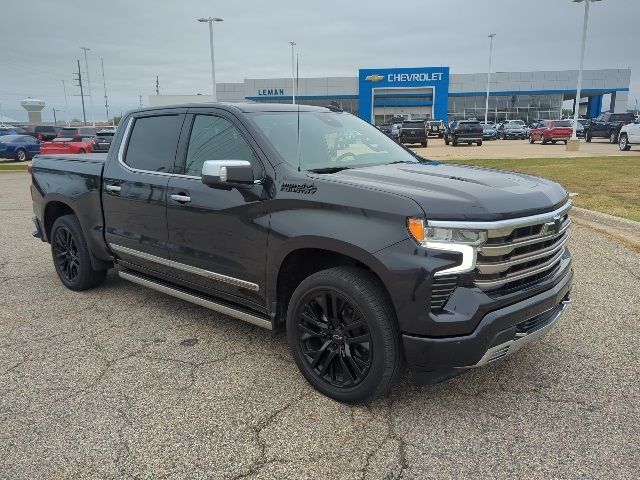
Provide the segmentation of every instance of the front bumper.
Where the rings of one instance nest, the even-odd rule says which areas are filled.
[[[551,329],[562,315],[569,300],[573,277],[572,269],[568,268],[559,282],[553,287],[538,294],[486,314],[471,334],[447,337],[421,337],[404,334],[402,336],[405,358],[417,383],[428,383],[455,375],[466,369],[481,366],[517,352],[522,346],[535,340]]]
[[[428,137],[426,136],[410,136],[402,135],[398,138],[400,139],[401,143],[414,144],[420,143],[424,143],[428,142]]]

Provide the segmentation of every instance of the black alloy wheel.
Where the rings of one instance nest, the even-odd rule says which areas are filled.
[[[371,336],[368,326],[361,312],[343,295],[333,290],[321,290],[309,294],[304,300],[304,305],[297,319],[296,329],[301,350],[310,367],[319,378],[330,385],[341,388],[356,386],[365,379],[370,369],[373,355]]]
[[[323,394],[345,403],[362,403],[385,394],[396,382],[402,373],[403,363],[400,337],[394,308],[382,283],[372,273],[360,268],[344,266],[328,269],[312,274],[301,282],[292,294],[287,310],[286,319],[287,338],[292,355],[301,373],[314,388]]]
[[[52,248],[54,256],[54,260],[57,264],[58,270],[69,282],[74,282],[78,279],[80,264],[80,259],[77,245],[70,230],[65,226],[61,226],[56,229],[54,238],[52,240]]]

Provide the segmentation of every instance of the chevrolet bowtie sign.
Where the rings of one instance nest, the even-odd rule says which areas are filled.
[[[400,82],[398,83],[407,82],[426,82],[441,81],[444,73],[438,72],[432,72],[430,73],[390,73],[385,76],[378,74],[369,75],[365,77],[365,81],[378,82],[382,81],[386,79],[390,83]]]

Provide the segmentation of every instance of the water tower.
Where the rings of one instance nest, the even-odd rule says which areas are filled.
[[[30,97],[28,97],[21,101],[21,105],[28,113],[28,119],[29,123],[42,123],[42,118],[41,112],[45,106],[45,102],[39,99],[37,99]]]

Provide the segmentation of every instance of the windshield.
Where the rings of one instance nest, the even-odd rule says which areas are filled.
[[[495,128],[495,126],[490,124],[482,124],[483,130],[494,130]]]
[[[515,123],[508,123],[503,127],[506,129],[522,129],[522,125]]]
[[[554,127],[572,127],[573,125],[572,121],[568,120],[563,120],[559,121],[554,121],[553,124]]]
[[[294,168],[298,168],[298,152],[301,170],[340,169],[400,162],[418,163],[417,159],[378,129],[357,117],[346,113],[320,112],[266,112],[252,115],[252,119],[280,156]],[[300,145],[298,150],[298,116],[300,127]]]

